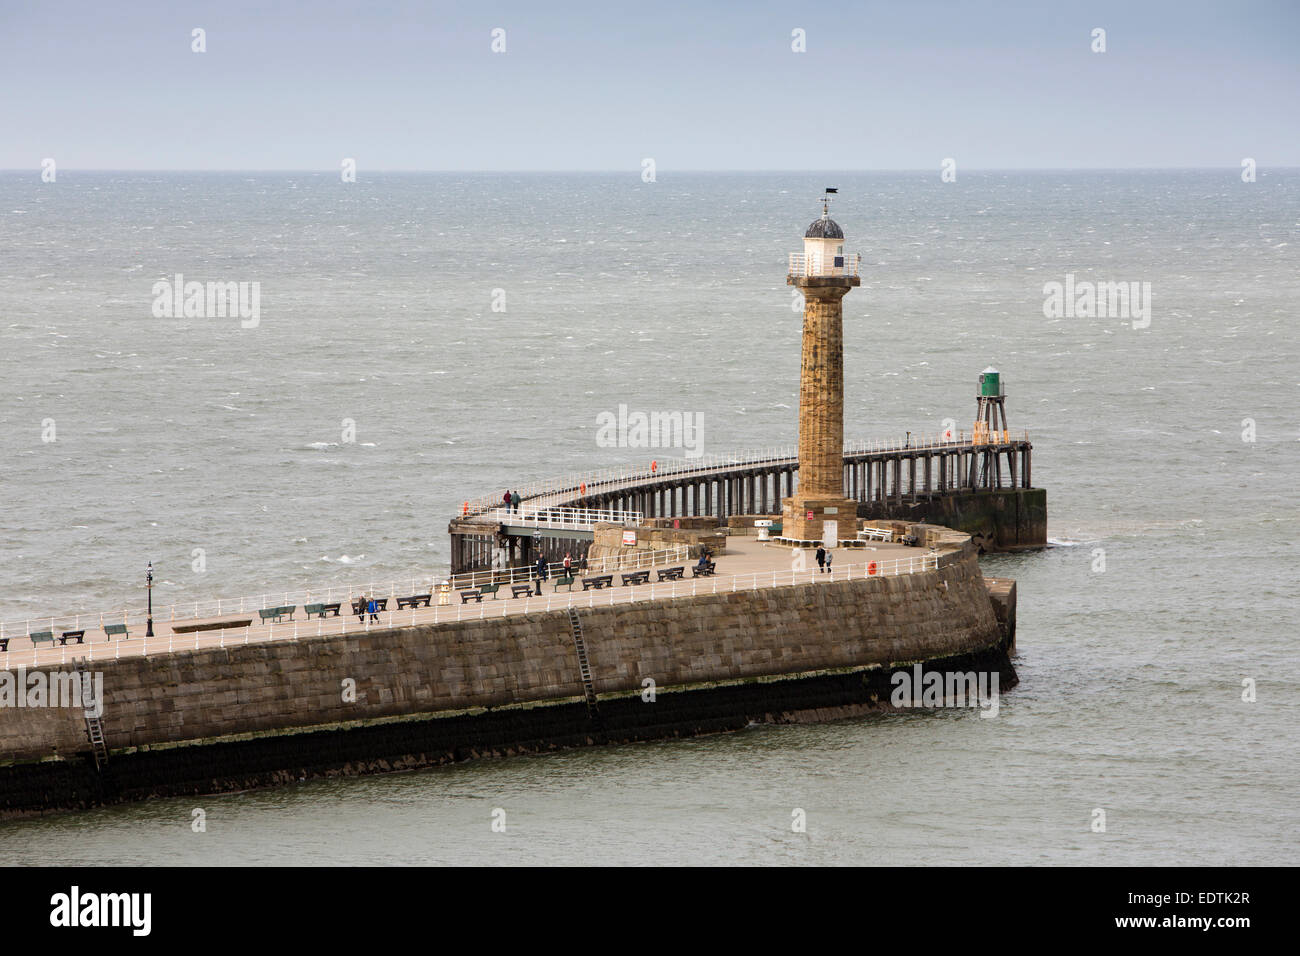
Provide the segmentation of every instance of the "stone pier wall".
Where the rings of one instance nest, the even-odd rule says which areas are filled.
[[[583,692],[566,612],[560,611],[243,646],[94,662],[104,675],[104,734],[110,750],[211,740],[232,735],[582,697]],[[600,694],[640,690],[644,677],[666,687],[916,660],[973,651],[997,642],[1002,632],[973,553],[957,550],[937,572],[717,593],[580,610],[596,691]],[[28,761],[87,750],[82,711],[73,709],[0,707],[0,761]],[[355,701],[344,700],[349,680],[355,683]]]
[[[592,676],[606,721],[603,727],[589,721],[567,612],[556,611],[144,657],[93,662],[104,675],[103,731],[111,755],[106,772],[95,773],[80,709],[0,707],[0,813],[96,804],[170,793],[237,789],[312,774],[382,770],[435,763],[483,752],[504,753],[614,739],[640,739],[738,728],[753,716],[872,704],[893,665],[942,661],[975,661],[1015,677],[1006,660],[1006,623],[1000,622],[969,541],[946,551],[939,570],[909,575],[729,591],[665,600],[579,609]],[[639,704],[646,677],[653,680],[661,699],[653,708]]]
[[[1046,547],[1047,541],[1047,506],[1045,488],[952,492],[919,501],[857,503],[858,517],[872,520],[889,519],[907,522],[926,522],[951,528],[970,536],[982,552],[1016,551]]]

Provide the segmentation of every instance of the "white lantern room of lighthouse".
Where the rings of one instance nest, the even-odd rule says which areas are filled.
[[[804,277],[858,276],[859,257],[855,254],[846,254],[842,229],[829,215],[827,202],[824,198],[822,216],[807,228],[804,239],[803,252],[791,254],[790,275]]]

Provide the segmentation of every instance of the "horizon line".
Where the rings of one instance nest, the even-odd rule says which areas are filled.
[[[96,173],[218,173],[235,174],[276,173],[336,175],[339,169],[281,167],[263,168],[203,168],[181,167],[151,168],[119,167],[59,167],[59,172]],[[795,174],[933,173],[942,169],[937,167],[878,167],[856,169],[838,168],[672,168],[669,174],[734,174],[738,173]],[[538,169],[452,168],[432,169],[393,167],[366,169],[369,173],[472,174],[611,174],[640,176],[639,168],[570,168]],[[959,167],[965,172],[1126,172],[1151,171],[1202,171],[1241,170],[1239,165],[1136,166],[1089,166]],[[0,168],[0,174],[40,174],[42,167],[38,166]],[[1257,165],[1257,169],[1289,170],[1300,169],[1300,165]]]

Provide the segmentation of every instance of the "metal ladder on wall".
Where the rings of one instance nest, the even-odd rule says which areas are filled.
[[[579,664],[581,678],[584,686],[587,707],[590,719],[596,723],[600,722],[599,710],[583,636],[583,630],[576,608],[569,607],[568,612],[571,629]]]
[[[92,747],[96,768],[99,772],[108,762],[108,753],[100,717],[91,715],[86,705],[93,702],[86,700],[86,688],[94,687],[84,658],[74,658],[73,663],[81,683],[83,710],[87,735]]]

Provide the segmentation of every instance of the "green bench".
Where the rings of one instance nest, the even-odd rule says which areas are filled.
[[[287,615],[291,621],[296,610],[296,605],[292,606],[282,606],[260,609],[258,613],[261,620],[264,623],[270,620],[276,623],[281,623],[284,616]]]
[[[130,635],[126,624],[110,624],[104,626],[104,630],[106,637],[110,640],[115,636],[119,636],[129,639]]]
[[[341,602],[339,603],[324,603],[308,604],[304,606],[304,610],[305,616],[309,618],[314,616],[322,619],[332,615],[336,617],[340,616],[341,608]]]
[[[557,578],[554,583],[554,591],[558,592],[559,588],[562,586],[567,586],[567,590],[571,592],[576,579],[572,576],[563,577]]]
[[[478,590],[480,595],[492,594],[495,600],[496,599],[501,585],[497,583],[481,585]]]
[[[37,632],[31,632],[29,636],[34,645],[41,643],[48,643],[52,648],[54,645],[55,637],[53,631],[41,631]]]

